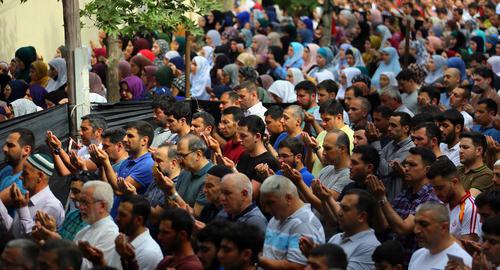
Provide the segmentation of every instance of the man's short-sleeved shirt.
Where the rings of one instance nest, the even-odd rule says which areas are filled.
[[[318,177],[319,181],[326,187],[335,191],[340,194],[346,185],[353,182],[350,178],[350,172],[349,168],[345,168],[337,170],[335,168],[332,164],[323,168],[320,173]]]
[[[450,233],[458,238],[463,235],[473,234],[480,235],[480,218],[475,205],[474,199],[468,191],[465,196],[461,199],[459,203],[451,209],[449,204],[447,205],[450,211]]]
[[[344,233],[339,233],[335,235],[329,239],[328,243],[333,244],[339,245],[345,252],[347,256],[348,262],[347,270],[353,270],[374,269],[374,263],[372,259],[372,255],[376,247],[380,245],[380,243],[376,237],[373,229],[368,229],[370,230],[363,231],[350,236],[348,236]]]
[[[119,169],[117,175],[119,177],[127,178],[129,176],[131,177],[143,187],[137,189],[137,194],[143,194],[147,189],[150,184],[153,180],[153,176],[152,169],[154,162],[151,153],[148,152],[137,158],[129,157],[128,159],[124,160]]]
[[[280,166],[279,162],[267,151],[255,157],[251,157],[248,153],[244,153],[241,157],[239,162],[236,167],[238,171],[248,176],[249,179],[254,180],[259,182],[263,182],[266,177],[258,173],[255,169],[256,166],[261,163],[266,164],[275,172],[279,170]]]
[[[325,237],[323,228],[319,220],[313,213],[309,204],[306,204],[283,221],[279,221],[273,217],[269,222],[266,231],[263,252],[264,257],[275,260],[285,260],[304,265],[306,264],[307,259],[302,253],[299,247],[299,240],[301,236],[309,237],[311,239],[317,244],[321,244],[325,242]]]
[[[197,172],[193,173],[188,171],[183,170],[178,177],[176,185],[176,189],[178,193],[183,199],[187,203],[193,208],[196,202],[201,205],[206,205],[209,203],[206,199],[205,193],[203,192],[203,188],[207,171],[214,165],[209,161],[202,169]]]
[[[422,248],[416,251],[412,256],[409,265],[408,270],[444,270],[448,262],[448,254],[450,254],[462,258],[466,266],[471,267],[472,265],[472,257],[458,244],[455,241],[451,246],[445,249],[440,252],[435,254],[431,254],[428,248]]]
[[[465,190],[467,191],[473,188],[480,190],[482,192],[486,191],[494,187],[493,178],[493,172],[485,165],[484,165],[476,169],[472,169],[468,171],[470,172],[465,173],[465,166],[458,166],[458,176]]]
[[[242,144],[238,141],[228,140],[222,152],[223,156],[224,156],[232,160],[237,164],[245,151],[245,150]]]

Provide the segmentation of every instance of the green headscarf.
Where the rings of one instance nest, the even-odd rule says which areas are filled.
[[[169,88],[171,87],[172,82],[174,78],[172,69],[170,67],[166,66],[163,66],[157,70],[155,74],[155,77],[157,82],[159,86],[165,86]]]
[[[185,37],[181,36],[176,36],[175,39],[179,45],[179,47],[178,51],[181,56],[184,55],[186,48],[186,41]]]
[[[37,58],[36,49],[32,46],[28,46],[26,47],[22,47],[18,49],[15,53],[15,57],[24,63],[25,68],[23,70],[19,69],[17,71],[16,75],[16,79],[21,80],[23,80],[28,83],[30,82],[29,70],[31,65]]]

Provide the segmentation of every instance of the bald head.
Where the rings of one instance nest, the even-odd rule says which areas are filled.
[[[244,174],[240,173],[233,173],[226,175],[222,178],[221,183],[226,186],[228,186],[234,189],[234,192],[240,193],[243,191],[247,191],[248,196],[251,200],[253,191],[252,184],[251,180]]]

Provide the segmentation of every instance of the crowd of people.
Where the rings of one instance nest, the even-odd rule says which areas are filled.
[[[0,171],[0,269],[228,269],[402,269],[491,270],[500,268],[500,93],[500,38],[500,3],[488,1],[335,1],[331,29],[326,29],[321,7],[299,16],[268,3],[247,1],[231,12],[213,11],[198,21],[206,35],[193,39],[191,63],[184,63],[186,41],[182,34],[144,33],[119,39],[123,59],[118,63],[121,101],[151,100],[153,124],[136,120],[121,127],[110,127],[103,116],[92,113],[81,118],[80,133],[81,145],[65,147],[50,128],[45,134],[35,134],[26,127],[13,129],[2,146],[6,164]],[[33,46],[19,48],[11,62],[0,62],[0,117],[3,121],[67,102],[66,48],[58,47],[56,57],[46,64]],[[101,32],[99,43],[91,46],[90,98],[92,103],[106,103],[107,37]],[[185,68],[190,68],[190,98],[220,103],[220,117],[202,109],[194,110],[185,98]],[[61,202],[48,185],[62,176],[71,179],[68,202]],[[35,137],[44,136],[45,145],[35,145]],[[323,44],[326,32],[331,34],[331,44]]]

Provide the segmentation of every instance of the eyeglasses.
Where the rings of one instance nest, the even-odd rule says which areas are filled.
[[[83,200],[79,199],[81,200],[78,200],[79,205],[81,206],[85,206],[87,207],[93,204],[100,202],[102,202],[102,200],[91,201]]]
[[[196,150],[192,150],[194,151],[191,151],[185,154],[179,153],[177,153],[177,157],[180,159],[184,159],[189,155],[194,152],[196,152]]]
[[[292,157],[296,155],[291,154],[278,154],[278,158],[286,159]]]

